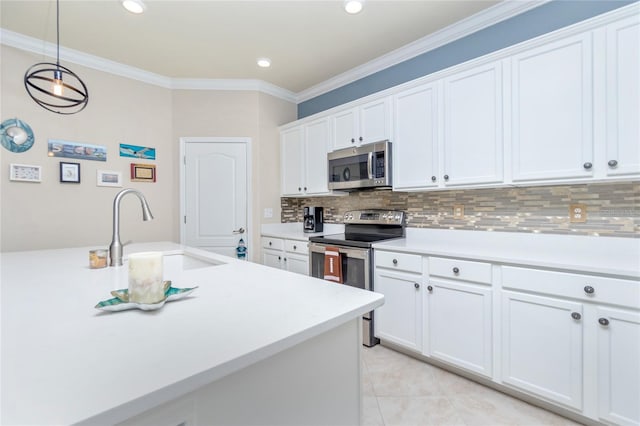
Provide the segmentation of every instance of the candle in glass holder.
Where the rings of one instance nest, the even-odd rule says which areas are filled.
[[[165,298],[163,282],[163,257],[161,252],[144,252],[129,255],[128,278],[128,287],[129,301],[137,303],[151,304],[160,302]]]

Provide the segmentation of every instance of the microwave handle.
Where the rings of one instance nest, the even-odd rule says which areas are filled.
[[[374,154],[373,152],[369,152],[368,154],[367,167],[368,175],[368,179],[373,179],[373,158]]]

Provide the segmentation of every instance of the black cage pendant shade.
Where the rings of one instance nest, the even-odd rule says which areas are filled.
[[[60,65],[59,56],[60,45],[59,38],[59,0],[56,0],[57,48],[56,63],[44,62],[33,65],[26,72],[24,78],[24,85],[31,98],[40,106],[55,113],[68,115],[82,111],[87,106],[89,97],[88,90],[83,81],[70,69]]]

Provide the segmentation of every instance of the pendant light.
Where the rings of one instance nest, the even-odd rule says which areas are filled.
[[[56,63],[44,62],[33,65],[26,72],[24,78],[24,85],[31,98],[40,106],[55,113],[68,115],[82,111],[88,103],[88,90],[82,79],[69,69],[60,65],[59,54],[60,47],[59,12],[59,0],[56,0],[57,48]]]

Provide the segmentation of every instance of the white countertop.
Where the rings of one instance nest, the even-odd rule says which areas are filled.
[[[289,239],[303,241],[308,241],[310,237],[336,234],[344,233],[344,224],[333,224],[323,223],[323,232],[311,233],[305,233],[303,230],[303,223],[276,223],[274,224],[262,224],[261,229],[261,236]]]
[[[523,233],[407,228],[405,238],[375,244],[373,248],[428,255],[483,260],[489,262],[576,271],[577,272],[613,275],[638,279],[640,275],[640,238],[624,238]]]
[[[165,259],[164,279],[170,279],[174,287],[199,287],[190,297],[168,303],[158,311],[139,311],[106,312],[93,308],[97,302],[111,298],[110,290],[127,288],[127,266],[92,270],[88,268],[88,248],[0,253],[2,297],[1,374],[1,424],[57,424],[88,423],[113,424],[180,396],[357,317],[384,303],[382,295],[320,280],[169,243],[150,243],[127,246],[124,254],[153,250],[173,254],[190,251],[225,264],[184,271]]]

